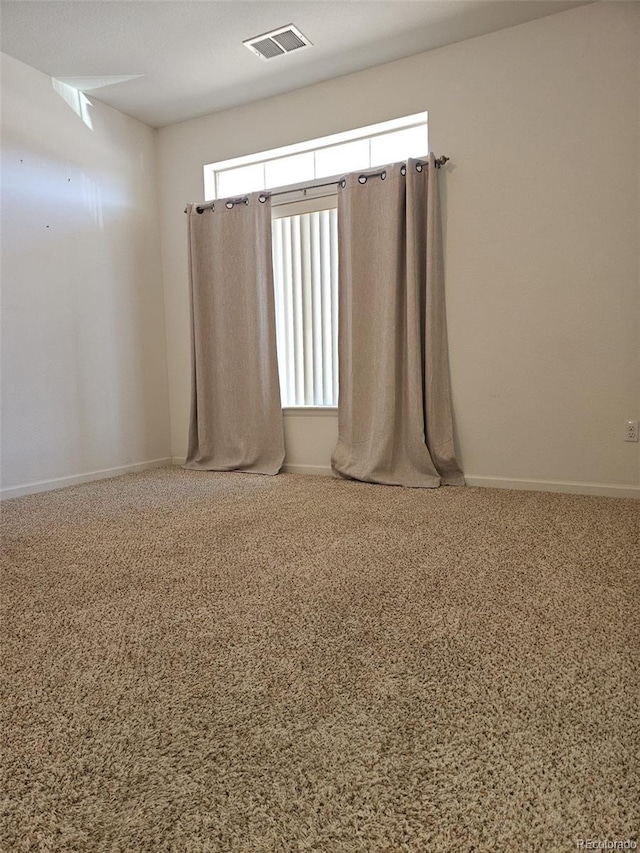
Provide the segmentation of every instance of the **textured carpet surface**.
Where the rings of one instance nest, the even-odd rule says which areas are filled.
[[[317,477],[214,474],[167,468],[10,501],[2,507],[3,546],[1,695],[3,720],[0,848],[3,852],[174,853],[295,851],[448,853],[576,850],[578,840],[637,840],[640,818],[638,682],[640,545],[640,504],[630,500],[463,488],[429,491],[375,486]]]

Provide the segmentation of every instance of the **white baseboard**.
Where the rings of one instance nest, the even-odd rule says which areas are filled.
[[[289,464],[285,463],[281,469],[283,473],[307,474],[325,476],[334,476],[330,466],[306,465]],[[172,459],[172,465],[184,465],[186,457],[180,457],[174,456]]]
[[[282,470],[284,473],[307,474],[323,476],[335,476],[330,466],[310,465],[301,465],[284,463]]]
[[[119,476],[125,474],[171,465],[172,459],[168,457],[160,459],[137,463],[96,471],[87,472],[83,474],[67,476],[54,479],[34,482],[12,487],[0,489],[0,501],[21,496],[59,489],[88,482]]]
[[[465,474],[466,485],[488,488],[508,489],[588,495],[631,498],[640,499],[640,486],[599,483],[590,483],[570,481],[543,481],[523,479],[497,478],[469,475]]]
[[[640,499],[640,487],[623,485],[564,481],[544,481],[474,476],[465,476],[466,485],[487,488],[492,488],[537,491],[599,496],[622,497]],[[289,464],[285,464],[282,469],[284,473],[312,474],[326,476],[336,476],[330,467]]]
[[[466,485],[477,487],[563,493],[640,499],[640,486],[568,481],[554,481],[502,478],[469,475],[465,474]],[[55,489],[132,472],[170,465],[180,466],[185,463],[187,457],[179,456],[167,458],[84,474],[10,488],[0,490],[0,500],[33,493]],[[330,466],[293,464],[285,463],[282,469],[284,473],[306,474],[331,477],[335,476]]]

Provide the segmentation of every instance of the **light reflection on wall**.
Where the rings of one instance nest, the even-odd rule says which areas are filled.
[[[74,111],[82,120],[89,129],[93,130],[89,109],[93,105],[83,92],[55,78],[51,78],[53,88],[60,96]]]
[[[99,185],[84,173],[82,175],[82,190],[83,200],[92,218],[97,226],[104,231],[103,208],[102,191]]]

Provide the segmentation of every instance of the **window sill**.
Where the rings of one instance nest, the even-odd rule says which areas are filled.
[[[302,406],[298,407],[283,407],[282,412],[285,417],[299,416],[306,417],[333,417],[337,416],[338,410],[337,406]]]

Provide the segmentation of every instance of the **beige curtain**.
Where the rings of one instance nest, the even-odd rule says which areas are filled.
[[[368,482],[419,487],[436,487],[442,484],[461,485],[465,483],[454,452],[445,307],[441,229],[437,170],[433,154],[427,162],[411,160],[383,168],[382,174],[370,173],[364,183],[358,173],[346,177],[338,188],[339,278],[339,440],[332,459],[333,470],[343,476]]]
[[[271,218],[270,199],[255,193],[240,201],[216,201],[214,208],[198,212],[197,204],[188,206],[192,335],[192,397],[188,454],[184,468],[276,474],[284,461],[284,438],[276,353],[275,319],[271,243]]]

